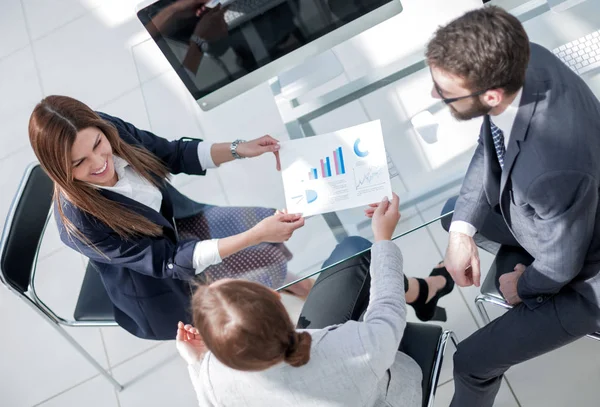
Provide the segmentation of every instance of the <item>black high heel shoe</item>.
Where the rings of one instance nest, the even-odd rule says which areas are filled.
[[[427,300],[429,293],[429,288],[426,281],[423,279],[417,278],[419,286],[419,293],[417,298],[411,305],[414,309],[417,317],[422,321],[429,321],[431,320],[444,322],[447,321],[447,315],[445,309],[442,307],[437,306],[439,299],[450,293],[453,289],[455,284],[444,265],[433,269],[429,276],[441,276],[445,278],[446,282],[445,286],[440,290],[436,294],[428,303]]]

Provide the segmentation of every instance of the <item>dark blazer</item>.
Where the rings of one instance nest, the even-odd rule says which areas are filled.
[[[529,308],[534,309],[567,286],[574,289],[596,307],[600,306],[600,207],[599,199],[600,177],[600,103],[583,80],[568,68],[550,52],[537,44],[531,44],[531,59],[528,67],[520,105],[504,158],[505,168],[501,170],[496,157],[488,117],[484,120],[477,149],[467,172],[453,218],[468,222],[481,229],[484,219],[491,210],[500,211],[516,240],[536,259],[518,281],[518,294]],[[568,323],[577,323],[574,316]]]
[[[115,317],[120,326],[136,336],[147,339],[174,339],[177,321],[190,321],[190,281],[195,274],[192,261],[196,240],[178,240],[172,218],[182,218],[200,213],[205,206],[188,199],[166,181],[161,189],[163,200],[160,213],[142,204],[114,192],[101,190],[103,195],[130,208],[163,227],[164,236],[154,238],[146,237],[124,240],[100,221],[83,212],[66,200],[62,200],[63,213],[77,228],[105,257],[75,237],[68,235],[56,210],[55,215],[62,242],[88,257],[99,273],[115,308]],[[183,139],[175,141],[167,141],[147,131],[140,130],[118,118],[99,113],[101,117],[115,126],[121,138],[127,143],[144,147],[162,160],[173,174],[182,173],[204,175],[205,171],[200,165],[197,150],[198,144],[202,140]]]

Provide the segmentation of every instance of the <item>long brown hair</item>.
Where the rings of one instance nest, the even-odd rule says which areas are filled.
[[[44,98],[34,109],[29,122],[29,136],[31,145],[43,169],[54,182],[54,201],[67,232],[89,244],[89,242],[75,226],[64,214],[60,199],[66,199],[79,209],[102,222],[123,238],[143,235],[159,237],[162,233],[162,228],[145,217],[102,195],[96,186],[74,179],[71,161],[71,149],[79,131],[91,127],[97,127],[103,132],[111,146],[114,154],[124,159],[141,176],[156,186],[169,175],[164,164],[150,152],[142,148],[130,145],[122,141],[116,128],[83,103],[70,97],[53,95]]]
[[[261,371],[283,361],[294,367],[305,365],[310,359],[311,336],[308,332],[297,333],[287,312],[278,296],[270,289],[257,283],[241,280],[228,280],[209,285],[198,286],[192,300],[193,323],[198,330],[208,348],[220,362],[233,369],[244,371]]]

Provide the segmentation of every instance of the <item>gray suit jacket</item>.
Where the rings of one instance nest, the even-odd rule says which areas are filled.
[[[298,368],[282,363],[261,372],[243,372],[230,369],[221,363],[209,351],[202,361],[189,366],[190,375],[202,407],[260,407],[267,406],[290,407],[420,407],[422,403],[421,392],[422,373],[415,361],[397,350],[406,325],[406,309],[401,252],[392,241],[376,242],[372,247],[370,301],[363,322],[349,321],[343,324],[318,330],[305,330],[312,335],[311,355],[308,364]]]
[[[515,239],[536,259],[519,280],[517,293],[531,310],[539,306],[568,285],[579,293],[596,308],[600,306],[600,227],[599,204],[600,170],[600,103],[583,80],[569,69],[550,52],[537,44],[531,43],[531,55],[519,109],[510,137],[504,160],[504,169],[500,170],[490,132],[489,116],[484,119],[479,139],[479,144],[469,167],[452,220],[463,220],[481,229],[486,216],[493,210],[500,211]]]

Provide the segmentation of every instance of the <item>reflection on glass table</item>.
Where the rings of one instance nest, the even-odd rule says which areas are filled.
[[[350,236],[340,242],[336,248],[340,248],[345,252],[341,257],[338,251],[335,256],[340,260],[333,262],[328,262],[329,256],[323,260],[323,263],[293,280],[287,282],[277,290],[282,291],[288,290],[292,286],[308,279],[316,277],[321,273],[332,268],[341,263],[350,259],[361,256],[370,250],[369,246],[365,244],[364,238],[357,236]],[[397,233],[392,239],[399,245],[405,239],[409,239],[414,236],[414,233],[440,221],[443,216],[438,216],[423,223],[422,218],[417,220],[417,226],[413,227],[408,230]],[[450,211],[444,215],[449,217],[452,212]],[[413,219],[411,223],[415,224]],[[372,237],[369,241],[372,242]]]

